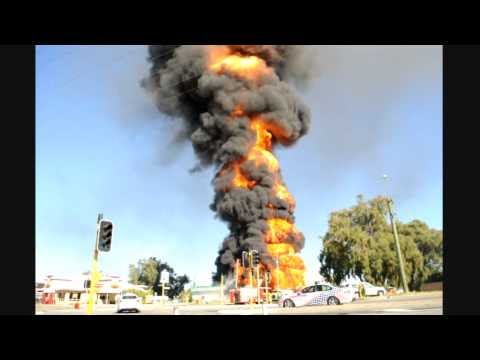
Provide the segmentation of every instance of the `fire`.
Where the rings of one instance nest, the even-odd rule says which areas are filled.
[[[289,236],[295,236],[299,233],[295,226],[286,220],[277,218],[267,220],[267,223],[269,230],[266,237],[266,244],[284,243]]]
[[[293,197],[289,192],[287,188],[282,184],[277,182],[276,184],[275,182],[275,192],[277,197],[287,202],[291,208],[295,208],[295,202]]]
[[[246,117],[250,118],[250,128],[255,139],[250,146],[247,155],[222,169],[221,175],[226,171],[234,172],[230,187],[237,188],[252,189],[258,184],[253,179],[249,179],[247,174],[241,171],[241,165],[248,161],[254,163],[257,168],[265,167],[272,175],[274,181],[273,188],[273,195],[287,203],[292,211],[295,206],[295,200],[281,180],[279,163],[272,151],[274,143],[286,137],[285,130],[274,126],[271,122],[257,114],[248,114],[243,106],[238,103],[230,114],[231,118]],[[271,274],[271,288],[297,289],[304,285],[305,266],[301,258],[290,243],[301,236],[294,224],[284,219],[272,218],[267,221],[267,230],[264,236],[265,245],[269,255],[275,261],[274,265],[261,265],[263,270],[268,270]],[[255,56],[244,56],[233,53],[227,47],[215,46],[210,48],[209,57],[209,69],[219,74],[228,73],[241,78],[252,81],[272,72],[263,59]],[[250,281],[249,276],[240,281],[240,285],[248,285]],[[273,204],[266,204],[267,208],[275,210]]]
[[[233,167],[235,176],[234,175],[233,184],[234,187],[247,188],[253,188],[257,182],[248,180],[242,172],[238,163],[235,163]]]
[[[230,73],[238,77],[250,80],[255,80],[260,77],[273,74],[272,69],[269,68],[263,59],[255,56],[242,56],[238,54],[231,53],[230,48],[219,46],[210,47],[209,56],[209,69],[219,74]]]
[[[230,116],[235,117],[240,117],[245,115],[244,108],[240,105],[236,105],[234,109],[231,113]]]

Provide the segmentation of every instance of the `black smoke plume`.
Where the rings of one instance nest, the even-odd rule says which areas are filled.
[[[263,264],[272,264],[272,260],[266,249],[264,238],[267,228],[266,219],[279,218],[294,222],[293,207],[273,192],[274,176],[267,168],[248,161],[242,164],[241,171],[248,179],[257,182],[253,188],[234,188],[230,186],[234,173],[227,166],[246,156],[256,136],[249,126],[249,115],[259,115],[277,129],[281,129],[282,136],[273,135],[272,145],[291,146],[308,131],[310,123],[310,112],[286,80],[305,76],[300,59],[305,58],[303,46],[281,45],[226,45],[230,52],[244,56],[256,56],[264,60],[272,71],[253,82],[229,72],[216,73],[209,69],[209,52],[212,46],[184,45],[149,45],[150,76],[142,81],[144,88],[151,92],[160,111],[184,122],[183,136],[190,139],[200,161],[194,170],[214,165],[218,171],[213,183],[215,195],[211,208],[219,218],[228,224],[230,233],[223,242],[216,260],[217,271],[213,279],[218,281],[220,274],[230,274],[236,261],[244,250],[259,249]],[[286,240],[298,252],[303,248],[304,238],[301,233]],[[246,115],[232,120],[232,113],[240,103]]]

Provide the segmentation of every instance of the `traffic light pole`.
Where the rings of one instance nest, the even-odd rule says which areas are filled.
[[[390,217],[393,233],[395,241],[396,249],[399,265],[401,278],[404,291],[407,293],[409,292],[405,274],[404,267],[398,235],[395,221],[391,206],[391,204],[392,200],[387,198],[387,205]]]
[[[103,218],[103,214],[98,214],[97,221],[97,228],[95,245],[92,266],[91,279],[86,312],[88,316],[89,315],[93,314],[94,304],[96,296],[96,289],[99,278],[98,269],[98,256],[99,254],[97,245],[99,236],[99,226],[100,222]]]
[[[260,301],[260,268],[258,263],[256,266],[256,276],[257,294],[257,302],[259,305]]]
[[[249,268],[248,268],[250,284],[250,291],[252,291],[253,287],[253,269],[252,265],[253,261],[253,255],[251,251],[250,250],[248,254],[249,258]],[[250,293],[249,300],[250,305],[254,304],[253,303],[253,298]]]
[[[280,289],[280,283],[279,266],[279,257],[277,253],[276,260],[276,274],[277,278],[276,283],[276,291],[279,291]]]
[[[235,289],[238,289],[238,275],[239,277],[238,271],[239,263],[239,259],[237,259],[235,263]]]
[[[224,276],[225,275],[221,274],[220,292],[221,300],[221,304],[224,305]]]

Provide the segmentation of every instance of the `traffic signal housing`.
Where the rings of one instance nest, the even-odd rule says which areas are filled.
[[[85,280],[84,283],[84,288],[86,289],[90,289],[91,287],[91,280]]]
[[[109,252],[111,249],[113,230],[113,224],[111,221],[107,220],[101,220],[99,224],[99,230],[98,243],[97,247],[98,251],[107,252]]]
[[[254,267],[260,264],[260,255],[258,251],[254,250],[252,253],[253,257],[253,265]]]

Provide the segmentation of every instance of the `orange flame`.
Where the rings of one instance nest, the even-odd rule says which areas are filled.
[[[255,183],[257,182],[248,180],[242,172],[238,163],[235,163],[233,167],[235,176],[234,175],[233,184],[234,187],[248,188],[252,188],[257,184]]]
[[[268,67],[264,60],[256,56],[240,56],[242,55],[232,53],[228,47],[222,46],[211,46],[209,52],[209,69],[219,74],[228,73],[238,77],[252,81],[257,79],[262,76],[274,74],[273,73],[272,69]]]
[[[240,117],[245,115],[245,112],[243,106],[239,105],[236,105],[234,109],[231,113],[230,116],[235,117]]]

